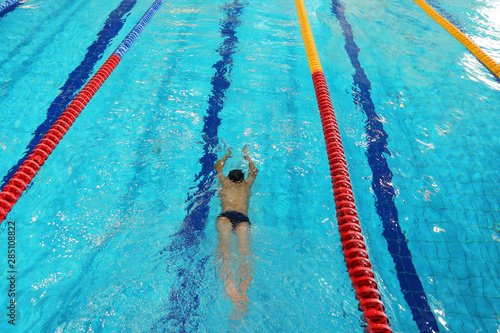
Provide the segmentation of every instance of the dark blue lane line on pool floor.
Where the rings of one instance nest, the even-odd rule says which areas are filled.
[[[367,115],[365,130],[367,136],[368,148],[367,155],[369,164],[373,174],[372,186],[376,196],[376,210],[382,220],[384,229],[383,234],[388,243],[388,248],[396,267],[397,275],[404,297],[412,312],[413,318],[421,332],[439,332],[438,325],[428,303],[424,289],[413,263],[411,254],[407,244],[407,240],[401,229],[398,218],[398,212],[394,201],[395,191],[392,182],[392,173],[383,153],[390,154],[387,145],[387,136],[380,118],[377,114],[371,96],[371,84],[360,63],[358,56],[360,50],[354,40],[352,28],[345,15],[345,7],[337,0],[332,0],[332,11],[341,26],[346,43],[345,48],[355,71],[353,76],[354,84],[353,91],[354,103]]]
[[[0,184],[0,191],[4,187],[6,183],[13,175],[29,155],[73,99],[88,80],[93,71],[96,64],[102,57],[107,48],[111,42],[117,35],[122,28],[128,15],[135,5],[138,0],[123,0],[116,9],[112,11],[105,22],[104,26],[98,34],[98,38],[88,47],[87,52],[83,60],[76,69],[72,71],[64,85],[60,88],[61,92],[54,100],[49,107],[45,121],[39,125],[33,134],[34,135],[27,147],[23,156],[8,172],[3,178]]]
[[[221,35],[224,39],[221,46],[215,51],[223,58],[212,66],[216,71],[211,80],[212,87],[208,102],[207,116],[204,117],[204,126],[202,131],[203,147],[204,155],[200,158],[201,170],[194,178],[198,183],[193,194],[188,194],[187,216],[183,220],[181,228],[173,237],[173,242],[160,253],[169,255],[169,261],[178,263],[177,280],[173,284],[170,295],[169,313],[158,322],[177,331],[186,331],[187,325],[191,331],[196,331],[198,327],[200,318],[196,313],[200,305],[199,290],[201,284],[200,277],[209,258],[205,256],[198,260],[194,257],[199,251],[200,244],[205,238],[205,230],[208,220],[210,202],[215,193],[216,174],[214,167],[217,157],[216,151],[219,145],[218,131],[221,121],[219,114],[224,106],[224,98],[227,90],[230,86],[229,76],[233,63],[233,55],[237,49],[238,38],[235,31],[241,22],[239,18],[243,9],[243,4],[236,0],[221,7],[226,16],[221,22]]]
[[[0,4],[0,19],[9,13],[15,10],[20,4],[25,3],[22,1],[15,2],[15,0],[11,0]]]

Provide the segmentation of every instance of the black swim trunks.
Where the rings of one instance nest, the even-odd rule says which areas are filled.
[[[225,217],[229,219],[231,223],[233,228],[234,228],[241,223],[246,222],[250,225],[251,225],[248,216],[240,212],[234,211],[225,211],[220,214],[219,217]]]

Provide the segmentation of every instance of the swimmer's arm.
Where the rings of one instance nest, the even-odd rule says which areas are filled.
[[[255,165],[255,164],[250,158],[248,154],[248,149],[246,145],[243,150],[245,154],[244,157],[248,162],[249,164],[249,172],[247,180],[250,185],[251,186],[254,182],[256,178],[258,171],[258,170]]]
[[[232,155],[231,148],[229,148],[225,156],[216,162],[214,167],[218,174],[218,176],[222,176],[223,174],[223,167],[228,158],[232,157]]]

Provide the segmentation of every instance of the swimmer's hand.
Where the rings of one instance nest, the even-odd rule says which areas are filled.
[[[245,145],[242,151],[244,152],[244,159],[248,161],[249,167],[249,173],[247,179],[247,183],[251,186],[255,180],[258,170],[256,167],[254,162],[250,159],[249,154],[248,147],[249,146]]]
[[[231,149],[233,148],[229,148],[225,156],[217,161],[214,166],[215,169],[220,176],[221,176],[223,167],[228,158],[232,157],[232,153]]]

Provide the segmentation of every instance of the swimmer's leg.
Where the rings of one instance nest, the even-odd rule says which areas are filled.
[[[250,249],[249,245],[250,239],[250,224],[246,222],[242,222],[237,225],[234,230],[236,236],[238,241],[237,246],[238,249],[241,255],[241,256],[246,257],[250,255]]]
[[[246,293],[252,280],[252,260],[250,248],[250,224],[245,222],[244,222],[237,225],[234,231],[238,241],[237,246],[238,250],[240,253],[240,265],[238,273],[239,277],[239,285],[238,289],[241,299],[240,303],[238,306],[238,310],[243,314],[246,310],[248,303],[248,297]]]
[[[234,279],[232,275],[229,267],[231,251],[231,247],[232,225],[229,219],[225,217],[218,217],[216,224],[216,228],[219,234],[218,237],[218,243],[219,256],[222,260],[222,267],[220,275],[221,280],[224,282],[226,292],[232,301],[233,303],[237,302],[239,297],[235,284]]]
[[[229,259],[230,253],[231,240],[232,230],[232,225],[229,219],[225,217],[217,217],[216,228],[219,234],[218,236],[219,244],[219,248],[220,253],[224,259]]]

